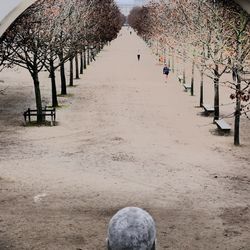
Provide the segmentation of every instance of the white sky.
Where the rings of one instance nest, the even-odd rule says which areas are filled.
[[[131,4],[135,1],[131,0],[116,0],[116,2],[121,3],[126,3]]]
[[[2,20],[16,5],[22,1],[20,0],[0,0],[0,20]]]

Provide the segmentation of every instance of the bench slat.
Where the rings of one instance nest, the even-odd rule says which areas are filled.
[[[203,105],[203,109],[204,107],[205,111],[210,112],[214,112],[214,107],[210,105]]]
[[[205,104],[204,106],[203,104],[204,111],[206,116],[208,116],[213,113],[215,112],[213,111],[215,111],[213,106],[211,105]]]
[[[231,130],[231,126],[228,124],[222,119],[218,120],[215,120],[216,125],[221,129],[224,130],[228,130],[226,131]]]
[[[191,86],[186,84],[183,84],[183,85],[186,90],[191,89]]]

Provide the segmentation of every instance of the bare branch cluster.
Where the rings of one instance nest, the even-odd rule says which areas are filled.
[[[102,0],[39,0],[30,7],[20,16],[16,20],[0,39],[0,69],[16,66],[23,67],[29,71],[34,83],[37,109],[38,111],[38,122],[41,122],[42,106],[42,102],[39,85],[39,72],[45,68],[50,74],[52,86],[52,106],[58,106],[55,79],[55,70],[60,66],[61,76],[61,94],[67,94],[66,89],[66,83],[64,65],[67,61],[70,61],[71,69],[70,85],[73,85],[73,60],[75,57],[76,65],[76,73],[78,69],[78,57],[81,56],[81,73],[86,66],[102,48],[107,43],[115,38],[120,30],[125,18],[120,12],[114,0],[100,1]]]
[[[239,115],[249,113],[250,97],[250,16],[238,5],[234,1],[230,0],[159,0],[149,2],[146,6],[132,10],[128,19],[131,26],[152,46],[163,48],[169,47],[169,51],[173,54],[177,53],[178,56],[183,58],[184,64],[186,60],[191,60],[201,72],[201,84],[203,84],[203,78],[204,74],[208,76],[213,80],[215,92],[214,105],[215,110],[214,117],[215,120],[219,119],[220,115],[219,109],[220,105],[219,100],[219,85],[224,84],[221,80],[222,75],[232,72],[232,81],[225,83],[235,92],[230,96],[237,101],[236,109],[234,113],[239,123]],[[200,105],[203,105],[203,97],[201,97]],[[183,74],[185,80],[185,71]]]

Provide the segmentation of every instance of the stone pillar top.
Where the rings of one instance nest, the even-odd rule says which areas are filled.
[[[6,9],[5,11],[9,13],[2,13],[3,17],[4,15],[3,19],[0,20],[0,37],[1,37],[11,24],[15,21],[17,17],[21,14],[30,6],[35,2],[37,1],[35,0],[16,0],[16,3],[12,5],[13,9],[9,11],[6,7]],[[1,2],[1,5],[4,5],[4,0],[2,4]],[[6,2],[8,2],[7,0]]]

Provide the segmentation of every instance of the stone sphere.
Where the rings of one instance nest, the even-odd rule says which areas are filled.
[[[129,207],[122,209],[115,214],[112,218],[109,223],[108,230],[108,242],[110,250],[152,250],[155,243],[156,237],[156,232],[155,223],[153,219],[149,213],[144,210],[140,208],[134,207]]]

